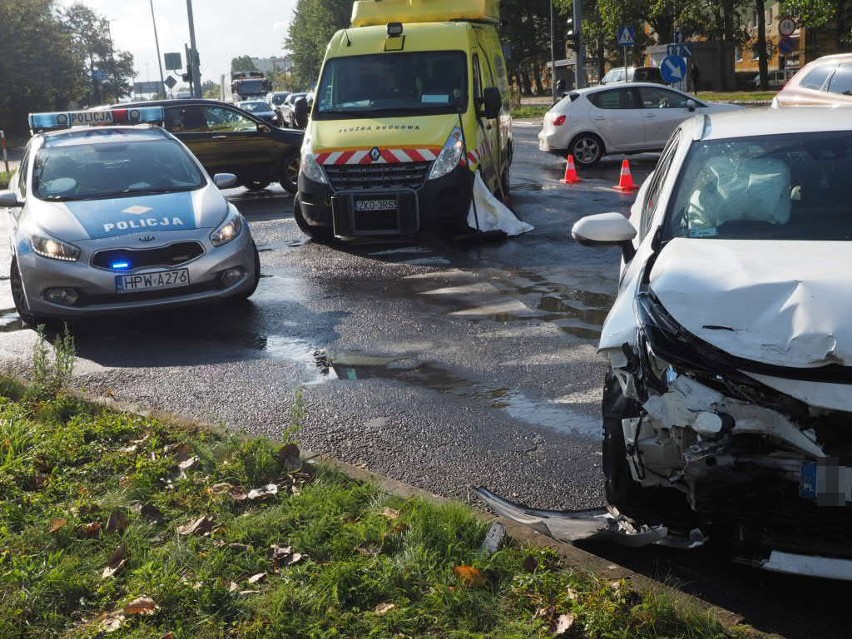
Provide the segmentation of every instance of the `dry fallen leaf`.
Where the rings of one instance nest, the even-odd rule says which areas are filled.
[[[453,571],[467,587],[475,587],[484,585],[486,580],[479,569],[471,566],[461,565],[463,566],[456,566]]]
[[[154,523],[162,523],[165,519],[163,513],[156,507],[150,504],[143,504],[140,510],[141,515],[148,520]]]
[[[124,615],[119,613],[104,616],[100,622],[101,629],[106,633],[111,633],[120,629],[125,619]]]
[[[99,535],[101,529],[101,525],[99,521],[94,521],[87,524],[85,524],[81,527],[81,531],[84,536],[91,537],[95,537]]]
[[[278,485],[271,483],[260,488],[252,489],[248,494],[248,499],[251,500],[264,499],[268,497],[276,495],[278,491]]]
[[[138,444],[131,444],[126,446],[125,446],[118,449],[118,452],[123,453],[131,453],[135,452],[138,448]]]
[[[123,559],[113,566],[111,565],[106,566],[103,571],[101,576],[103,580],[111,577],[120,571],[126,564],[126,560]]]
[[[124,606],[123,611],[126,614],[150,615],[155,613],[158,608],[154,600],[146,596],[142,596],[132,601]]]
[[[229,585],[229,592],[234,592],[239,590],[239,586],[236,582],[231,581]]]
[[[383,509],[382,515],[391,520],[395,520],[399,517],[400,513],[398,510],[387,507]]]
[[[212,515],[206,515],[181,526],[177,527],[177,533],[181,535],[203,534],[212,530],[214,525],[214,519]]]
[[[116,532],[121,533],[128,527],[128,518],[124,511],[119,509],[116,509],[111,512],[105,527],[105,532],[110,533]]]
[[[556,636],[562,635],[569,631],[575,622],[575,616],[569,613],[567,614],[562,614],[558,617],[554,632]]]
[[[159,639],[175,639],[175,636],[173,632],[168,632],[168,633],[164,635]]]
[[[107,564],[102,573],[102,578],[105,579],[111,577],[121,570],[125,566],[127,554],[125,545],[121,544],[108,560]]]
[[[194,449],[189,443],[176,443],[165,446],[163,450],[164,454],[172,454],[176,461],[180,462],[188,459],[194,455]]]
[[[54,533],[66,526],[68,522],[67,519],[61,518],[53,518],[51,522],[49,529],[49,533]]]
[[[192,456],[178,463],[178,468],[182,471],[188,470],[194,466],[199,460],[199,456]]]
[[[264,572],[258,573],[249,577],[246,581],[251,584],[257,583],[265,579],[268,575]]]
[[[385,614],[396,607],[396,604],[392,603],[380,603],[375,607],[374,612],[380,615],[384,615]]]

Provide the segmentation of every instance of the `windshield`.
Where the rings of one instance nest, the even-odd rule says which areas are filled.
[[[467,85],[466,54],[460,51],[423,52],[380,54],[329,59],[326,63],[320,83],[314,119],[331,119],[369,117],[375,115],[396,115],[453,113],[466,108],[468,98]]]
[[[287,93],[278,93],[273,95],[271,99],[271,103],[276,106],[279,106],[284,103],[289,94]]]
[[[266,81],[262,79],[257,79],[255,80],[240,80],[235,82],[232,90],[240,94],[257,94],[266,93]]]
[[[687,158],[672,200],[665,231],[668,237],[739,239],[852,240],[852,135],[851,131],[838,132],[790,133],[696,142]]]
[[[45,200],[70,201],[194,190],[206,185],[204,175],[186,151],[175,140],[160,139],[147,141],[105,143],[41,148],[37,153],[34,166],[32,188],[37,198]]]
[[[271,109],[268,103],[260,101],[254,101],[250,102],[242,102],[238,105],[245,110],[253,113],[270,111]]]

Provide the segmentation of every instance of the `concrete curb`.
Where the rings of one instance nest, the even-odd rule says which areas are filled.
[[[474,514],[484,522],[500,521],[505,527],[509,536],[518,541],[552,549],[571,567],[594,574],[609,581],[624,579],[631,583],[638,591],[665,592],[672,600],[683,602],[687,607],[708,612],[728,628],[740,624],[745,620],[742,616],[621,566],[570,544],[560,542],[507,519],[490,514],[474,504],[468,503]],[[335,468],[353,480],[373,482],[384,492],[403,498],[417,497],[429,502],[439,504],[457,501],[430,492],[320,453],[314,453],[301,449],[303,457]],[[175,424],[190,430],[203,429],[223,433],[221,426],[210,424],[165,411],[147,409],[136,403],[126,402],[109,397],[90,395],[84,392],[76,393],[81,398],[111,409]],[[767,635],[752,630],[754,639]]]

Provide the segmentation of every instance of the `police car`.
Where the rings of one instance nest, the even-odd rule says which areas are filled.
[[[0,192],[0,207],[6,207],[13,220],[10,280],[14,303],[23,321],[34,324],[49,318],[71,318],[116,311],[157,308],[213,300],[249,298],[259,282],[259,257],[246,220],[218,189],[235,185],[234,174],[215,174],[212,179],[184,145],[159,125],[165,116],[161,106],[118,110],[30,114],[29,120],[33,135],[7,191]]]

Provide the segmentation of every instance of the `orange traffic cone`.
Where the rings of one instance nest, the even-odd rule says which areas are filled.
[[[624,159],[622,163],[619,182],[614,188],[616,190],[629,193],[639,188],[635,184],[633,180],[628,160]]]
[[[564,184],[573,184],[581,182],[582,180],[578,175],[575,166],[573,155],[569,154],[566,159],[566,164],[564,177],[560,182]]]

